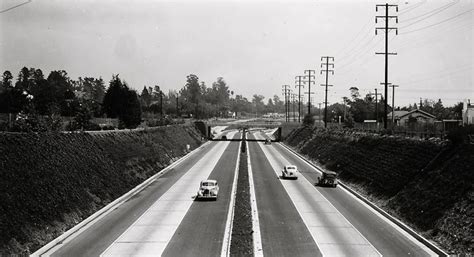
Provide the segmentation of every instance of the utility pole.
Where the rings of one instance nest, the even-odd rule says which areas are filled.
[[[394,120],[394,115],[395,107],[394,103],[395,95],[395,88],[400,86],[396,85],[390,85],[391,88],[392,86],[392,128],[395,125]]]
[[[287,89],[291,86],[287,85],[282,85],[283,91],[285,99],[285,120],[287,123],[289,119],[288,115],[289,113],[288,102],[288,93],[289,89]]]
[[[179,94],[180,93],[176,92],[176,112],[178,119],[179,117]]]
[[[388,34],[390,30],[395,30],[398,36],[398,29],[395,27],[389,27],[389,19],[395,19],[396,23],[398,23],[398,16],[389,16],[389,7],[395,7],[398,13],[398,5],[394,5],[386,3],[381,5],[379,4],[376,5],[376,13],[379,7],[384,7],[385,11],[385,15],[381,16],[375,16],[375,22],[377,23],[379,19],[385,19],[385,27],[375,27],[375,33],[377,36],[377,31],[381,29],[385,31],[385,51],[382,53],[375,53],[377,54],[381,54],[385,55],[385,79],[384,83],[385,89],[384,91],[385,99],[387,99],[388,91],[388,55],[396,55],[396,53],[388,53]],[[386,100],[385,102],[384,111],[385,117],[387,117],[388,113],[388,105]],[[387,129],[387,119],[385,118],[384,121],[384,129]]]
[[[295,107],[296,98],[297,94],[295,93],[293,94],[292,95],[292,99],[293,105],[292,103],[293,109],[293,122],[296,122]]]
[[[321,68],[324,68],[325,66],[325,69],[320,71],[320,73],[321,75],[324,71],[326,75],[326,81],[325,85],[321,85],[321,86],[325,86],[325,102],[324,123],[325,129],[327,126],[327,99],[328,87],[333,85],[328,85],[328,75],[330,71],[334,76],[334,70],[330,70],[329,69],[330,66],[334,69],[334,63],[330,63],[329,62],[330,59],[334,62],[334,57],[324,56],[320,58],[322,62],[321,64]],[[322,61],[325,59],[325,62]]]
[[[382,96],[382,94],[377,92],[377,88],[375,88],[375,94],[371,93],[369,94],[371,95],[375,95],[375,112],[376,122],[378,125],[378,95]]]
[[[160,89],[160,100],[161,106],[160,110],[161,118],[163,118],[163,93]]]
[[[319,123],[321,123],[321,107],[322,103],[318,103],[319,109]]]
[[[294,78],[298,80],[294,82],[299,84],[295,85],[295,88],[298,87],[298,120],[299,124],[301,121],[301,87],[303,87],[304,89],[303,80],[304,76],[297,76]]]
[[[309,79],[304,81],[304,83],[308,83],[308,93],[307,91],[308,97],[308,115],[312,114],[311,113],[311,94],[314,94],[314,92],[311,92],[311,84],[314,84],[315,76],[314,77],[315,71],[316,70],[305,70],[304,73],[304,78],[307,79],[305,78]]]

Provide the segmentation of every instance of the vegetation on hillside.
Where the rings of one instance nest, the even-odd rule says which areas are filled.
[[[381,207],[410,224],[429,238],[436,240],[443,248],[453,253],[472,253],[474,244],[473,238],[474,230],[472,226],[474,209],[472,204],[474,177],[474,145],[463,143],[455,144],[447,142],[440,143],[427,140],[418,140],[376,135],[347,130],[330,130],[301,127],[290,134],[286,140],[287,144],[294,147],[301,153],[322,164],[328,169],[338,172],[341,179],[352,184],[356,184],[369,197],[377,200]]]
[[[104,132],[95,134],[83,133],[17,133],[0,133],[0,170],[2,174],[0,182],[0,255],[9,254],[27,254],[34,251],[143,181],[186,153],[186,145],[190,145],[192,149],[200,145],[200,135],[194,128],[179,126],[157,128],[145,131]]]

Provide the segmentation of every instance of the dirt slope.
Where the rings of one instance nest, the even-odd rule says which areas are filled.
[[[147,131],[112,132],[91,134],[83,133],[59,134],[0,134],[0,256],[4,254],[27,254],[34,251],[132,188],[169,164],[175,159],[185,154],[187,143],[193,149],[201,144],[198,132],[192,127],[171,126],[157,128]]]
[[[448,251],[452,253],[474,253],[473,204],[474,193],[473,189],[474,179],[474,145],[464,144],[456,146],[446,143],[373,135],[351,131],[315,129],[302,127],[294,131],[284,141],[301,153],[322,164],[328,169],[338,172],[341,179],[353,186],[390,213],[403,220]]]

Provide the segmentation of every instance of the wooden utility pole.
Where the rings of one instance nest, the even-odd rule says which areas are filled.
[[[395,88],[400,86],[396,85],[389,85],[389,87],[392,87],[392,128],[395,124],[394,121],[394,115],[395,107],[394,103],[395,95]]]
[[[395,19],[398,24],[398,16],[389,16],[389,7],[395,7],[398,13],[398,5],[392,5],[387,3],[382,5],[376,4],[376,13],[379,7],[384,7],[385,11],[385,15],[381,16],[376,16],[375,22],[377,23],[379,19],[385,19],[385,27],[376,27],[375,32],[376,36],[379,29],[384,30],[385,34],[385,51],[382,53],[375,53],[377,54],[381,54],[385,55],[385,79],[384,83],[385,89],[384,91],[385,99],[387,99],[388,91],[388,55],[396,55],[396,53],[388,53],[388,34],[390,30],[395,30],[398,36],[398,29],[395,27],[389,27],[389,19]],[[387,129],[387,125],[388,107],[387,101],[385,101],[384,113],[385,117],[384,122],[384,128]]]
[[[311,92],[311,85],[315,83],[314,81],[315,79],[314,73],[315,75],[315,70],[305,70],[304,73],[304,78],[308,80],[303,81],[305,82],[303,83],[308,83],[308,93],[307,91],[308,97],[308,115],[312,114],[311,113],[311,94],[314,94],[314,92]]]
[[[322,64],[321,62],[321,68],[325,67],[325,69],[320,71],[321,75],[324,71],[326,75],[326,81],[325,85],[320,85],[325,87],[325,102],[324,123],[325,129],[327,126],[327,106],[328,100],[327,102],[328,87],[333,85],[328,85],[328,75],[330,71],[334,76],[334,70],[329,70],[329,66],[331,66],[333,69],[334,67],[334,63],[330,63],[329,62],[330,59],[334,62],[334,57],[325,56],[321,57]],[[325,62],[322,61],[325,59]]]
[[[305,77],[303,76],[296,76],[295,79],[298,79],[294,82],[299,84],[295,85],[295,88],[298,87],[298,122],[301,122],[301,87],[305,88],[303,87],[305,86],[301,83],[305,82],[302,79]]]
[[[287,85],[282,85],[282,88],[285,99],[285,121],[288,122],[289,120],[288,114],[289,114],[288,98],[289,88],[291,86]]]

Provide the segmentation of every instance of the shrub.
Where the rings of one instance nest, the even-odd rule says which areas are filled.
[[[304,116],[303,123],[306,126],[313,126],[315,122],[314,116],[308,114]]]

